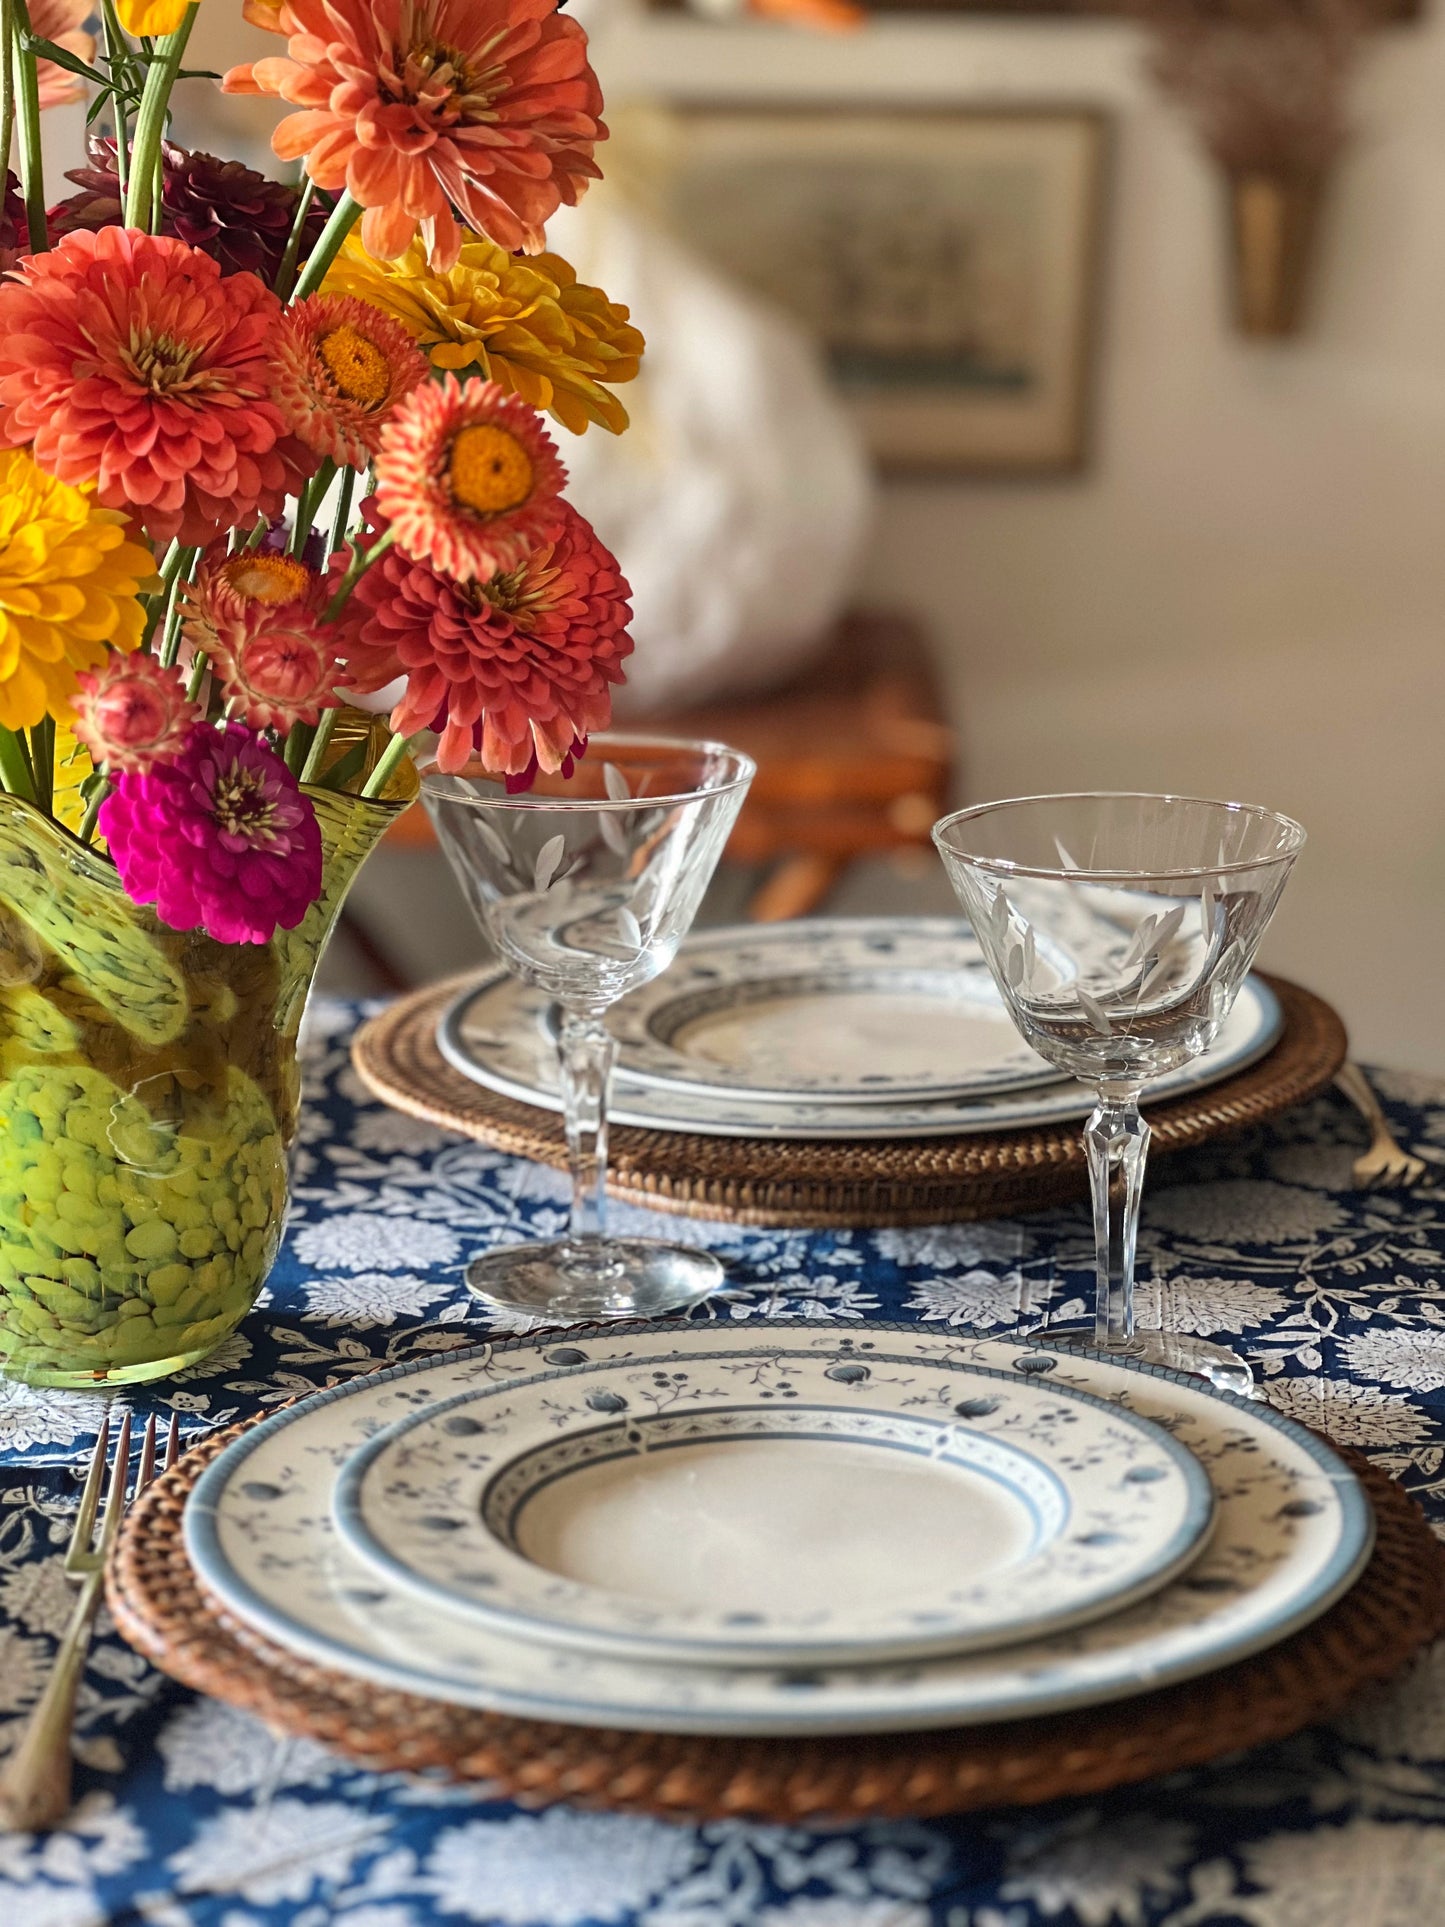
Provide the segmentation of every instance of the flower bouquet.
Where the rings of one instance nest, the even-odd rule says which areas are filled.
[[[416,788],[407,740],[426,730],[441,769],[482,761],[516,788],[569,765],[606,721],[630,643],[627,583],[587,522],[561,498],[566,474],[540,410],[574,431],[627,425],[613,388],[635,374],[643,343],[623,310],[544,250],[544,222],[595,178],[601,101],[581,28],[542,0],[244,0],[248,20],[285,41],[285,52],[231,71],[221,86],[292,102],[273,147],[305,172],[292,186],[170,141],[167,110],[198,9],[193,0],[103,0],[100,45],[85,29],[85,0],[0,0],[0,143],[19,152],[0,220],[0,1324],[0,1366],[43,1384],[123,1383],[175,1370],[219,1344],[254,1302],[278,1245],[296,1104],[295,1033],[313,969],[357,864]],[[39,111],[83,92],[108,124],[60,202],[48,205],[40,166]]]

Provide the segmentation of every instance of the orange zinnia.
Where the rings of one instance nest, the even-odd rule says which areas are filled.
[[[282,502],[317,465],[317,458],[290,434],[288,422],[271,395],[275,374],[269,349],[282,310],[275,296],[251,273],[223,276],[214,259],[178,240],[117,227],[67,234],[52,251],[29,257],[0,284],[0,443],[32,445],[37,464],[66,483],[93,487],[103,506],[130,513],[153,540],[205,544],[219,531],[278,513]]]
[[[283,119],[272,140],[281,159],[302,159],[319,188],[345,190],[366,210],[361,231],[367,250],[379,259],[398,256],[420,230],[432,263],[445,270],[456,262],[466,227],[486,234],[507,250],[541,251],[545,223],[561,204],[575,204],[599,170],[592,159],[594,144],[605,136],[600,89],[588,62],[586,35],[573,18],[555,11],[555,0],[287,0],[277,10],[277,26],[289,33],[288,58],[270,57],[229,71],[224,91],[276,95],[304,110]]]

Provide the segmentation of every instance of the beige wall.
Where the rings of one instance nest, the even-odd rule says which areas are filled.
[[[1439,991],[1445,907],[1445,361],[1445,20],[1390,35],[1360,86],[1358,145],[1343,171],[1323,254],[1315,317],[1304,341],[1281,347],[1247,346],[1227,329],[1214,181],[1178,122],[1141,81],[1135,34],[1115,25],[896,21],[847,38],[639,21],[617,0],[597,0],[598,63],[613,100],[653,88],[728,96],[1071,100],[1114,107],[1119,130],[1094,467],[1079,482],[890,486],[864,584],[868,597],[912,606],[928,618],[948,666],[970,797],[1070,786],[1144,786],[1247,796],[1298,813],[1313,837],[1270,944],[1269,960],[1334,997],[1369,1057],[1445,1070],[1445,1002]],[[261,41],[217,4],[203,11],[202,59],[219,66]],[[200,96],[188,134],[231,150],[252,106]]]

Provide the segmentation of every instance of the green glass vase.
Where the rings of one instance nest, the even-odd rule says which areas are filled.
[[[309,788],[324,843],[324,889],[302,924],[262,945],[223,945],[199,933],[174,932],[128,899],[110,862],[24,802],[0,795],[0,1373],[32,1384],[95,1389],[162,1378],[204,1357],[236,1328],[253,1304],[277,1254],[288,1198],[288,1154],[299,1110],[297,1035],[310,984],[348,889],[364,859],[409,800],[416,778],[407,764],[387,801]]]

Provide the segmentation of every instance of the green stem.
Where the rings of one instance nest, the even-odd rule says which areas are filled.
[[[37,64],[34,57],[22,52],[22,39],[31,31],[25,0],[12,0],[12,31],[9,43],[9,58],[13,65],[13,83],[19,140],[21,185],[25,203],[30,253],[39,253],[48,249],[48,237],[41,143]]]
[[[339,709],[332,708],[324,711],[317,726],[305,761],[300,772],[300,781],[304,784],[313,782],[319,774],[338,722],[340,714]]]
[[[339,615],[361,575],[391,547],[395,539],[394,531],[389,530],[368,550],[363,550],[359,543],[352,544],[352,557],[339,586],[324,612],[323,621],[334,621]]]
[[[0,168],[8,168],[14,133],[15,115],[14,62],[9,51],[17,40],[14,0],[0,0],[0,45],[5,51],[0,63]]]
[[[6,791],[32,803],[36,801],[34,785],[22,738],[15,732],[0,726],[0,779]]]
[[[102,21],[108,68],[113,89],[111,101],[117,156],[117,176],[120,198],[123,206],[127,196],[130,172],[129,133],[126,118],[123,89],[131,74],[132,65],[129,47],[120,24],[113,0],[102,0]]]
[[[274,291],[283,302],[287,301],[295,284],[300,245],[315,196],[315,184],[308,176],[303,180],[290,233],[278,269]]]
[[[407,738],[394,734],[360,792],[363,798],[379,797],[408,752]]]
[[[296,515],[290,545],[290,554],[295,557],[301,557],[321,503],[337,472],[337,464],[329,457],[324,459],[315,476],[303,488],[298,498]]]
[[[292,297],[292,301],[299,301],[316,292],[350,231],[364,211],[348,192],[343,191],[314,250],[297,280]]]
[[[109,779],[103,777],[85,809],[78,832],[80,841],[88,844],[94,836],[100,810],[112,789]]]
[[[330,548],[331,554],[337,551],[344,545],[351,517],[354,491],[358,477],[356,469],[347,467],[343,472],[339,491],[337,509],[332,528]]]
[[[355,743],[322,774],[315,779],[315,786],[337,792],[344,791],[352,779],[364,768],[369,740],[364,737]]]
[[[295,723],[286,736],[282,750],[283,761],[292,775],[299,777],[313,742],[315,734],[315,726]]]
[[[169,99],[199,7],[199,0],[191,0],[177,30],[165,38],[148,72],[137,119],[130,178],[125,205],[125,225],[150,230],[155,211],[154,186],[162,148]]]
[[[198,650],[195,655],[186,693],[189,700],[194,701],[198,700],[201,687],[210,664],[208,655],[203,651]]]
[[[31,759],[37,805],[48,814],[53,814],[55,743],[55,722],[48,714],[31,730]]]

